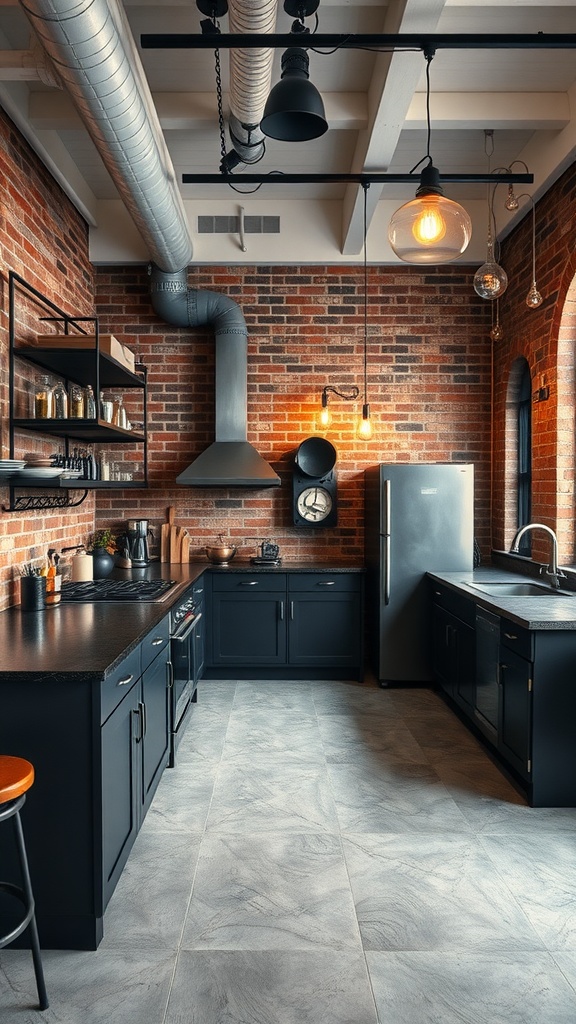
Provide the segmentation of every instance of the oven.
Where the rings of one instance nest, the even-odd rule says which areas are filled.
[[[184,599],[171,610],[171,652],[170,656],[171,668],[171,739],[169,767],[174,767],[177,749],[188,723],[193,706],[197,699],[197,687],[199,668],[197,661],[197,653],[202,627],[202,591],[194,588],[185,595]]]

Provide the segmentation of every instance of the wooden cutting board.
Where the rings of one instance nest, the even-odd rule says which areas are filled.
[[[185,564],[189,562],[190,556],[190,545],[191,539],[186,529],[183,533],[181,544],[180,561]]]
[[[171,545],[170,541],[171,535],[171,530],[174,522],[175,510],[173,506],[170,506],[167,510],[167,522],[161,525],[161,535],[160,539],[161,543],[161,562],[167,562],[171,561]]]

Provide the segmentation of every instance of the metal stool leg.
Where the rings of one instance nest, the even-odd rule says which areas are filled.
[[[0,890],[13,896],[21,901],[25,910],[25,915],[21,922],[8,934],[0,937],[0,949],[8,945],[29,927],[32,953],[40,1010],[47,1009],[49,1005],[45,983],[40,951],[39,939],[35,915],[35,906],[23,832],[19,811],[25,800],[23,794],[18,800],[0,809],[0,822],[12,817],[14,826],[16,843],[23,883],[22,887],[6,882],[0,882]]]
[[[22,826],[19,812],[17,811],[14,819],[23,880],[23,887],[26,898],[27,904],[32,910],[29,927],[32,954],[38,994],[40,1010],[47,1009],[49,1005],[46,988],[41,957],[38,932],[35,914],[35,904],[33,895]]]

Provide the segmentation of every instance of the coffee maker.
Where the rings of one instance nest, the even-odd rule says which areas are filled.
[[[144,567],[148,565],[150,561],[148,542],[148,537],[153,535],[152,531],[149,527],[148,520],[129,520],[127,523],[126,537],[128,550],[128,555],[133,567]]]

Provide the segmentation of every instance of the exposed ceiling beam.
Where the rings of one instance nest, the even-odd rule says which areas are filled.
[[[468,130],[489,127],[493,130],[513,129],[546,130],[560,130],[570,122],[571,116],[570,100],[568,93],[548,92],[541,93],[527,92],[489,93],[443,93],[433,92],[433,132],[440,130]],[[403,126],[404,130],[426,130],[426,93],[416,93],[410,104]]]

